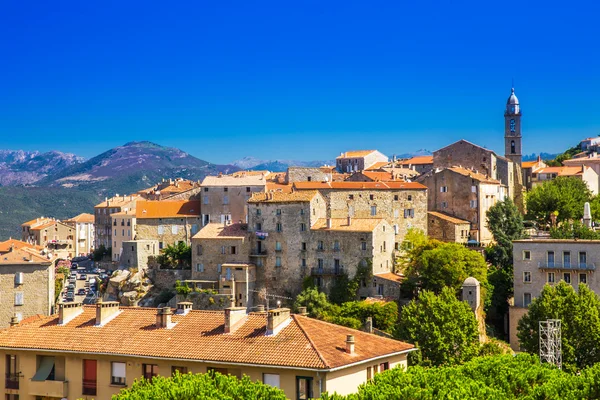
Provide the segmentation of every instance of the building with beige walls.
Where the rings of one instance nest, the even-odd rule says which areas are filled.
[[[532,188],[559,177],[568,177],[580,180],[584,182],[593,195],[598,195],[599,175],[593,168],[583,165],[581,166],[545,167],[537,169],[536,171],[531,173],[531,182]]]
[[[562,280],[570,284],[577,290],[579,283],[587,284],[595,293],[600,293],[600,280],[596,279],[595,273],[597,266],[600,267],[600,241],[584,240],[540,239],[525,239],[513,241],[514,287],[514,302],[509,311],[509,330],[511,347],[515,350],[519,350],[518,339],[516,335],[518,322],[525,313],[532,300],[539,296],[545,285],[554,285]]]
[[[413,345],[290,313],[289,309],[272,309],[267,312],[247,314],[245,308],[228,308],[221,312],[190,310],[191,303],[179,303],[174,313],[169,307],[160,309],[119,307],[116,301],[87,306],[76,303],[60,304],[58,315],[30,318],[27,322],[0,331],[0,355],[11,362],[0,363],[0,371],[7,379],[0,392],[7,398],[18,396],[20,400],[44,398],[91,398],[107,400],[140,377],[169,376],[175,372],[205,373],[215,371],[240,377],[245,375],[283,390],[288,398],[301,400],[319,397],[322,392],[345,394],[353,393],[376,374],[397,366],[407,367],[407,353],[415,350]],[[109,345],[103,338],[111,338]]]
[[[239,222],[246,222],[246,203],[253,193],[260,192],[264,192],[267,184],[266,173],[239,172],[231,175],[207,176],[203,181],[201,185],[202,225],[203,226],[209,223],[223,223],[227,221],[238,223]]]
[[[167,246],[183,242],[189,245],[191,244],[191,238],[201,229],[201,218],[200,201],[189,201],[183,200],[171,201],[167,200],[161,201],[155,201],[141,200],[137,202],[135,216],[136,220],[135,227],[135,240],[158,240],[160,250]]]
[[[86,213],[83,213],[63,221],[66,224],[74,228],[75,235],[74,242],[76,256],[87,255],[91,253],[94,248],[94,235],[95,231],[94,222],[94,215]]]
[[[96,249],[103,245],[107,249],[112,247],[113,243],[112,234],[113,236],[113,223],[111,215],[118,212],[135,210],[136,203],[141,197],[136,195],[121,196],[117,195],[109,199],[110,198],[106,198],[105,201],[99,204],[94,207],[94,223],[96,231],[95,238],[95,247]]]
[[[496,202],[505,198],[507,188],[498,181],[487,176],[468,169],[457,167],[450,167],[444,169],[432,171],[418,179],[419,181],[428,187],[429,194],[427,198],[429,211],[439,212],[462,220],[470,222],[469,239],[486,244],[493,242],[493,236],[487,226],[486,213]]]
[[[8,240],[0,244],[0,327],[8,327],[14,316],[18,321],[36,315],[50,315],[53,311],[55,297],[54,286],[55,277],[54,270],[55,258],[49,256],[39,247],[14,240]]]
[[[532,175],[539,169],[547,167],[547,164],[538,156],[537,160],[533,161],[527,161],[522,163],[523,183],[526,189],[527,190],[531,190],[532,186]]]
[[[454,217],[445,213],[434,211],[430,211],[428,214],[428,236],[434,239],[445,242],[468,243],[471,228],[471,224],[469,221]]]
[[[111,214],[112,227],[113,231],[112,238],[113,239],[111,260],[115,262],[119,262],[123,251],[123,243],[134,239],[136,235],[136,210],[127,210]]]
[[[336,167],[339,172],[350,173],[364,170],[380,162],[388,162],[388,157],[377,150],[360,150],[356,151],[349,151],[341,153],[336,159]]]
[[[71,226],[53,218],[46,218],[42,217],[22,224],[22,240],[28,243],[46,248],[48,252],[60,258],[66,259],[74,257],[78,255],[76,247],[75,236],[75,228]]]

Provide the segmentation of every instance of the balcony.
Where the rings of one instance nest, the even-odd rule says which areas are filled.
[[[82,394],[85,395],[89,395],[96,396],[97,392],[97,381],[95,380],[83,379],[83,383]]]
[[[267,254],[267,250],[263,250],[259,251],[256,249],[252,249],[251,252],[250,256],[253,257],[267,257],[268,253]]]
[[[553,269],[560,270],[558,269],[573,270],[588,270],[595,271],[596,269],[595,263],[578,263],[580,264],[575,263],[543,262],[538,262],[538,269]]]
[[[333,276],[341,275],[344,273],[344,269],[341,265],[340,267],[315,267],[311,268],[311,275],[316,276],[328,276],[326,275]]]
[[[11,373],[7,373],[5,379],[5,388],[8,389],[13,389],[18,390],[19,388],[19,374]]]
[[[67,397],[68,393],[68,382],[66,381],[47,380],[43,381],[37,381],[30,379],[29,384],[29,396],[35,396],[48,397],[63,398]]]

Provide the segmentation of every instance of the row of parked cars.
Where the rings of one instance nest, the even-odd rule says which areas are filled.
[[[64,302],[70,302],[74,301],[76,295],[81,296],[88,296],[92,297],[97,291],[97,279],[84,273],[77,274],[77,272],[72,272],[68,280],[68,283],[65,288],[64,295]],[[84,281],[84,287],[82,288],[76,289],[77,285],[77,280]]]

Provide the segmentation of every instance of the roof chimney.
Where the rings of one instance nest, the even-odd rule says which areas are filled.
[[[268,311],[267,319],[267,323],[266,336],[274,336],[276,335],[291,322],[290,313],[290,308],[279,308],[277,309],[273,309]]]
[[[13,315],[10,320],[10,327],[13,327],[18,325],[19,324],[19,320],[17,316],[15,315]]]
[[[372,317],[367,317],[367,318],[364,325],[364,331],[368,333],[373,333],[373,326]]]
[[[355,340],[354,335],[347,335],[346,342],[345,340],[346,348],[346,352],[349,354],[354,354],[355,352]]]
[[[192,307],[193,303],[189,302],[181,302],[177,303],[177,309],[176,313],[180,315],[187,315],[192,309]]]
[[[242,325],[245,320],[247,315],[245,307],[230,307],[224,309],[224,333],[233,333]]]
[[[264,312],[265,310],[265,309],[264,305],[258,305],[254,308],[256,308],[256,312]]]
[[[304,316],[308,315],[307,308],[308,307],[298,307],[298,312],[299,314]]]
[[[119,302],[113,301],[108,302],[104,302],[99,298],[96,304],[96,319],[95,326],[103,326],[107,323],[113,319],[120,313],[119,306]]]
[[[59,303],[59,318],[58,325],[65,325],[83,312],[82,303],[80,302],[74,302],[70,303]]]
[[[162,328],[171,329],[175,324],[172,323],[171,319],[172,313],[171,308],[167,306],[168,307],[159,308],[157,309],[156,320],[156,327],[158,328]]]
[[[350,226],[351,226],[352,218],[350,215],[347,217],[347,225]]]
[[[331,229],[332,227],[332,223],[331,218],[327,218],[326,221],[326,223],[327,229]]]

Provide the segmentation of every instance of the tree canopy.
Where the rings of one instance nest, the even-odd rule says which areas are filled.
[[[571,177],[557,177],[557,178],[546,182],[533,188],[526,197],[528,215],[532,218],[544,223],[549,223],[551,214],[557,212],[557,222],[565,221],[572,219],[577,220],[582,218],[583,214],[584,204],[592,200],[592,194],[584,181]]]
[[[136,380],[130,388],[121,390],[118,394],[113,396],[112,400],[194,400],[198,399],[215,400],[227,399],[232,400],[260,400],[264,399],[285,400],[286,396],[283,391],[257,381],[253,382],[246,376],[240,379],[230,375],[224,375],[215,372],[204,374],[181,374],[177,373],[171,377],[156,376],[151,381],[143,379]]]
[[[556,227],[551,228],[550,233],[551,238],[556,239],[577,239],[596,240],[600,239],[600,233],[597,232],[578,221],[574,221],[571,223],[565,222]]]
[[[477,322],[474,313],[467,303],[457,299],[455,290],[448,287],[442,289],[439,297],[430,291],[425,290],[420,293],[417,300],[412,301],[402,308],[395,335],[398,339],[413,343],[420,349],[423,365],[446,365],[459,364],[469,360],[479,353],[479,335]]]
[[[524,234],[523,217],[519,210],[511,199],[508,196],[506,199],[498,202],[489,209],[486,215],[488,227],[494,238],[496,244],[488,249],[487,253],[490,262],[496,266],[506,268],[511,268],[513,263],[512,245],[512,241],[523,238]]]
[[[600,299],[586,284],[580,284],[577,292],[571,285],[562,281],[554,286],[546,285],[538,297],[534,299],[529,306],[528,311],[519,322],[517,334],[523,349],[536,355],[539,350],[539,321],[544,321],[550,319],[560,319],[562,331],[562,357],[564,366],[572,368],[583,368],[600,362]]]
[[[191,264],[192,256],[191,247],[183,242],[179,242],[174,245],[169,245],[163,249],[161,253],[157,258],[157,262],[164,268],[182,268],[187,269],[191,268]]]

